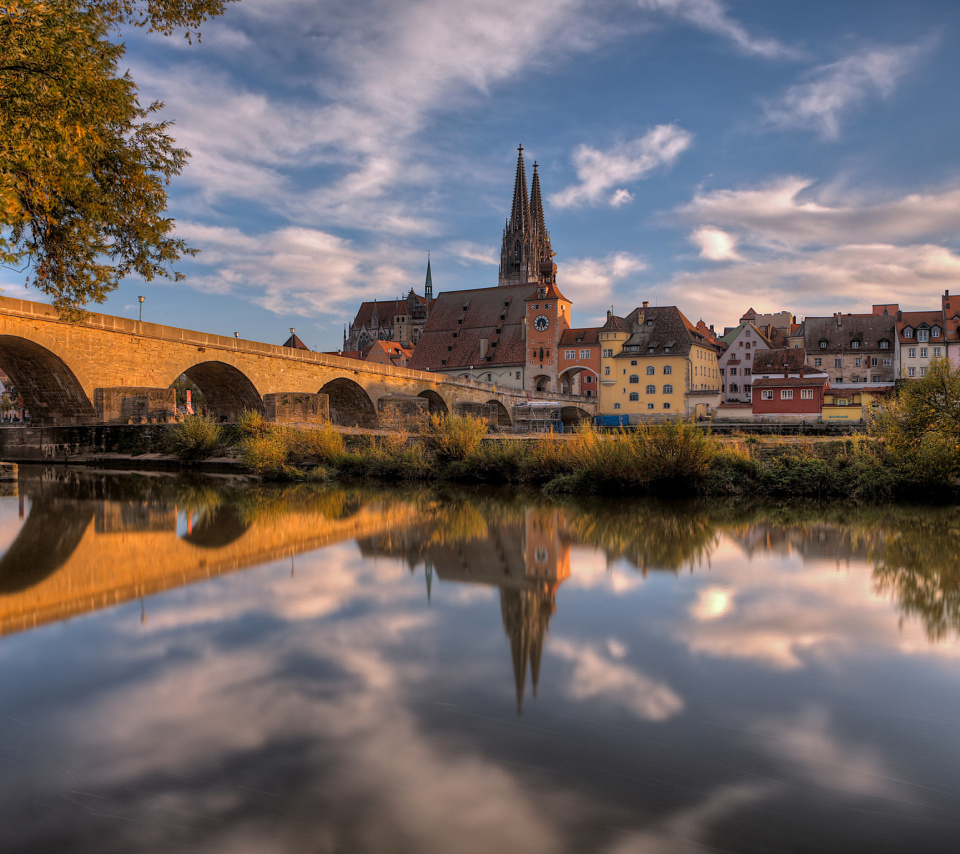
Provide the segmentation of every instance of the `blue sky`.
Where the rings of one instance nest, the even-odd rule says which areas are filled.
[[[427,251],[431,251],[435,291],[495,285],[501,232],[511,199],[517,143],[538,163],[561,289],[574,302],[574,323],[594,325],[610,306],[625,314],[643,300],[679,306],[692,320],[732,326],[746,308],[807,314],[867,310],[873,302],[900,302],[904,308],[935,308],[945,287],[960,292],[960,62],[960,3],[892,0],[470,0],[242,0],[206,28],[200,45],[140,32],[128,33],[126,62],[145,99],[163,99],[178,142],[192,150],[192,161],[171,187],[171,215],[200,256],[183,263],[184,283],[127,281],[102,307],[107,313],[136,317],[138,293],[146,296],[143,319],[281,344],[292,325],[311,349],[333,349],[360,301],[422,289]],[[6,272],[1,280],[7,295],[37,298]]]

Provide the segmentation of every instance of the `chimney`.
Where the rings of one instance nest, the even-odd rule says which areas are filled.
[[[841,313],[837,312],[835,315],[836,324],[839,328],[841,325]]]
[[[612,312],[611,310],[607,310],[606,315],[607,319],[609,320],[612,314]]]
[[[485,359],[488,351],[489,342],[489,338],[480,338],[479,344],[480,350],[480,356],[481,360]]]
[[[789,377],[789,365],[788,361],[783,363],[784,373],[784,377],[785,379]]]
[[[648,307],[650,301],[646,301],[646,300],[642,302],[642,306],[644,310],[645,309]]]

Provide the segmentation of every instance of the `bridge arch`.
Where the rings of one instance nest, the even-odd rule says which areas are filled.
[[[69,425],[94,423],[95,415],[93,405],[79,378],[60,355],[35,341],[12,335],[0,335],[0,366],[12,380],[35,424],[50,425]]]
[[[573,405],[568,405],[561,408],[560,414],[565,430],[576,425],[582,421],[592,421],[593,417],[589,412]]]
[[[553,390],[551,387],[551,378],[546,375],[539,375],[534,377],[533,381],[534,383],[534,389],[538,392],[549,392]]]
[[[342,426],[354,426],[375,429],[380,425],[373,401],[362,386],[350,379],[341,377],[330,381],[320,388],[319,393],[328,395],[331,421]]]
[[[428,407],[430,414],[448,414],[449,410],[446,403],[440,394],[430,389],[420,392],[417,396],[421,398],[425,398],[428,402]]]
[[[486,401],[488,405],[495,405],[497,408],[497,424],[500,429],[510,429],[513,425],[509,412],[502,402],[495,399]]]
[[[221,361],[205,361],[191,366],[182,372],[200,389],[207,401],[208,414],[216,421],[235,421],[239,413],[245,410],[264,413],[263,399],[252,381],[236,367]]]

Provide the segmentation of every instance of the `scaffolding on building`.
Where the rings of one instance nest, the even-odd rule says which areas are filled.
[[[558,401],[531,401],[513,407],[513,420],[515,433],[564,433],[562,414],[563,404]]]

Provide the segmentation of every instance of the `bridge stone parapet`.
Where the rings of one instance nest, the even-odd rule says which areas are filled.
[[[524,392],[467,379],[385,365],[89,312],[81,323],[62,322],[53,306],[0,296],[0,365],[11,377],[37,425],[79,425],[96,423],[95,390],[128,387],[166,389],[184,373],[205,394],[210,414],[220,421],[232,421],[244,409],[265,412],[264,397],[271,394],[327,394],[331,419],[345,425],[378,427],[378,402],[387,395],[402,394],[426,398],[430,412],[453,412],[462,404],[497,404],[501,427],[509,424],[513,407],[532,399],[549,399],[589,416],[596,412],[596,402],[575,396]]]

